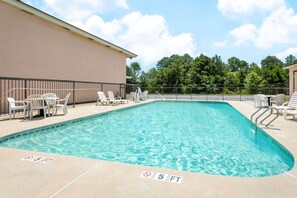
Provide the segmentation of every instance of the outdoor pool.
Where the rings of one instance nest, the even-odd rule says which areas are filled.
[[[288,151],[259,128],[255,134],[255,126],[249,120],[227,103],[221,102],[209,102],[159,101],[80,119],[36,129],[1,138],[0,146],[33,151],[37,151],[119,162],[179,170],[228,176],[251,177],[260,177],[276,175],[291,170],[294,164],[294,159]]]

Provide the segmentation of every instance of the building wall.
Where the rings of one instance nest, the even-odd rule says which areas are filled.
[[[297,91],[297,66],[293,67],[292,66],[289,70],[289,76],[290,86],[289,84],[290,88],[290,95],[291,95],[295,92],[293,91]]]
[[[70,31],[30,14],[17,9],[4,3],[0,3],[0,76],[5,77],[11,77],[66,80],[118,83],[126,83],[126,55],[111,48],[110,48],[78,35]]]

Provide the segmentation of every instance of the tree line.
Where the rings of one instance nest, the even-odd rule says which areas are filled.
[[[157,88],[170,87],[178,88],[185,92],[188,89],[196,89],[201,92],[216,93],[222,89],[226,93],[232,93],[238,91],[238,89],[244,90],[244,92],[253,94],[258,92],[265,88],[288,87],[288,71],[283,69],[283,67],[289,65],[297,63],[296,57],[292,55],[287,56],[284,63],[275,56],[268,56],[260,62],[260,66],[255,63],[249,63],[236,57],[232,57],[227,60],[227,63],[223,62],[220,56],[216,55],[213,58],[202,54],[194,58],[187,54],[181,56],[175,54],[169,57],[165,57],[158,61],[155,67],[146,72],[142,71],[140,64],[136,62],[132,62],[126,69],[127,76],[131,76],[133,78],[127,80],[127,84],[137,84],[151,91],[155,90]]]

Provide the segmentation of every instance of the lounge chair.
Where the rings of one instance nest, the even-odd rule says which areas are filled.
[[[9,105],[9,119],[11,119],[11,115],[13,112],[13,118],[15,118],[15,114],[17,110],[23,110],[24,112],[24,117],[26,120],[26,113],[29,107],[28,106],[25,102],[26,101],[15,101],[15,99],[10,97],[7,98]],[[17,104],[22,104],[20,105],[15,105]]]
[[[113,92],[112,91],[108,91],[108,96],[110,101],[116,101],[118,103],[123,103],[121,104],[128,103],[128,100],[122,99],[120,98],[122,97],[119,97],[115,98]]]
[[[288,110],[297,110],[297,91],[295,91],[291,97],[289,102],[286,102],[284,103],[280,106],[274,106],[274,108],[278,109],[281,113],[282,111],[284,115],[285,113],[285,111]]]
[[[57,114],[58,107],[59,109],[60,107],[63,111],[63,113],[65,116],[68,112],[67,106],[69,98],[71,94],[72,93],[68,93],[64,99],[60,99],[56,100],[55,109],[55,114]]]
[[[39,112],[39,114],[43,114],[44,118],[46,118],[46,111],[48,108],[47,104],[46,103],[46,98],[44,96],[37,94],[29,96],[27,99],[26,99],[29,104],[30,114],[30,119],[32,119],[33,115],[33,111],[36,110],[40,111]]]
[[[284,113],[284,118],[285,120],[288,115],[292,115],[294,120],[295,119],[297,118],[294,116],[297,116],[297,109],[293,110],[287,109],[289,110],[285,110]]]
[[[98,104],[104,105],[115,104],[119,104],[114,100],[108,100],[105,95],[104,92],[100,91],[98,93],[97,91],[98,97],[98,99],[96,105],[100,105]]]

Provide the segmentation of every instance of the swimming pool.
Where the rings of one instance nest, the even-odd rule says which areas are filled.
[[[290,153],[261,130],[254,132],[255,126],[230,105],[222,102],[191,102],[155,102],[76,120],[28,131],[0,139],[0,146],[13,148],[75,156],[150,166],[179,170],[231,176],[250,177],[259,177],[275,175],[288,171],[293,167],[294,159]]]

